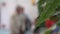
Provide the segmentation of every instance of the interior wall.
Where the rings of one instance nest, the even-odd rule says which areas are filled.
[[[2,2],[6,2],[6,6],[5,7],[1,7],[1,13],[2,11],[1,16],[2,17],[1,20],[2,24],[5,24],[6,25],[6,29],[9,29],[9,25],[11,16],[14,12],[15,10],[15,8],[18,4],[24,7],[25,11],[23,12],[31,19],[29,20],[33,21],[37,18],[38,14],[37,5],[33,6],[31,2],[31,0],[5,0]]]
[[[6,6],[2,6],[1,9],[1,22],[2,26],[3,24],[7,27],[4,29],[9,29],[9,24],[10,26],[9,22],[10,24],[10,19],[13,12],[14,12],[15,5],[14,1],[15,2],[14,0],[5,0],[1,3],[5,2],[6,4]]]

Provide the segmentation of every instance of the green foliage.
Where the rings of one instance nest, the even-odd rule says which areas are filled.
[[[43,24],[45,20],[54,14],[56,10],[55,10],[58,6],[60,4],[60,0],[39,0],[38,5],[38,9],[40,14],[37,20],[36,29],[41,26],[42,22]],[[46,2],[47,3],[46,6],[42,7],[40,6]]]
[[[51,34],[52,30],[48,30],[50,31],[46,31],[45,34]]]
[[[38,9],[39,13],[41,13],[43,9],[44,8],[40,6],[45,3],[46,0],[39,0],[38,3]]]
[[[60,2],[60,0],[48,0],[51,1],[53,2],[48,2],[47,0],[47,4],[46,5],[39,16],[40,16],[37,21],[38,21],[36,25],[36,28],[40,26],[40,24],[44,22],[44,21],[55,13],[55,10]],[[39,6],[37,7],[41,6],[42,3],[45,3],[41,1],[45,1],[44,0],[40,0],[38,4]],[[40,10],[40,9],[39,8],[39,10]]]
[[[56,23],[58,27],[59,25],[60,27],[60,20]]]

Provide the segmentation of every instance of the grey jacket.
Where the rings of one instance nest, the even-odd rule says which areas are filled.
[[[26,18],[23,14],[17,15],[19,14],[14,14],[11,18],[10,29],[11,29],[11,33],[9,34],[19,34],[21,32],[19,31],[21,27],[24,32],[25,28],[25,22]]]

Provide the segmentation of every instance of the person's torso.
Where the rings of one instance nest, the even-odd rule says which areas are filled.
[[[14,16],[15,24],[16,26],[17,24],[18,29],[21,25],[25,24],[25,18],[24,14],[19,14],[21,15],[16,15]]]

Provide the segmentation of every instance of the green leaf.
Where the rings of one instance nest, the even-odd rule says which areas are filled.
[[[60,27],[60,21],[59,21],[56,23],[58,27],[59,25]]]
[[[49,30],[44,33],[46,34],[51,34],[52,30]]]
[[[47,5],[45,6],[43,10],[41,10],[42,12],[39,16],[39,18],[37,20],[36,28],[40,27],[41,23],[45,22],[44,21],[55,13],[55,9],[56,9],[60,2],[60,0],[49,0],[48,2],[47,0]],[[38,6],[40,10],[41,9],[42,9],[40,6],[42,3],[44,3],[43,0],[40,0],[38,4],[39,6]],[[50,2],[49,3],[49,1],[50,1]],[[52,1],[52,2],[51,3],[51,1]],[[40,4],[40,2],[41,2],[41,3]]]

